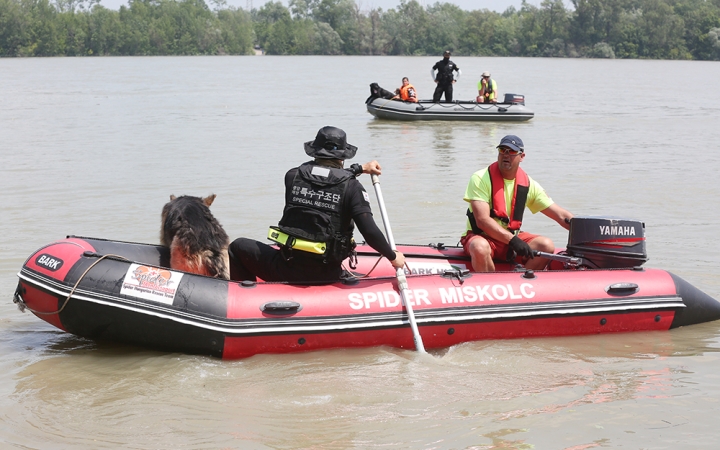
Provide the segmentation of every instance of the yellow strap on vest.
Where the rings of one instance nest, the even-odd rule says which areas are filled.
[[[291,248],[316,254],[323,255],[326,250],[326,243],[322,242],[315,242],[293,237],[281,231],[275,227],[270,227],[268,233],[268,239],[278,243],[281,245],[287,246]]]

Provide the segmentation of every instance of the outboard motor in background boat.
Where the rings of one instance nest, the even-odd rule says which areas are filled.
[[[598,217],[574,217],[571,221],[567,247],[567,254],[584,259],[584,264],[592,268],[626,268],[640,266],[648,260],[647,256],[643,222],[633,220]]]
[[[524,95],[518,94],[505,93],[503,103],[510,104],[514,104],[525,105],[525,99]]]
[[[370,103],[373,100],[377,98],[392,99],[395,95],[395,94],[382,88],[376,83],[370,83],[370,90],[371,94],[366,100],[366,104]]]

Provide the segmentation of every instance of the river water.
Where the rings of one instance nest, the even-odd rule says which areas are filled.
[[[452,58],[464,72],[455,88],[456,99],[473,99],[480,72],[490,70],[501,92],[522,93],[537,116],[528,123],[403,123],[375,120],[363,106],[372,81],[392,90],[408,75],[423,99],[431,97],[434,86],[428,72],[438,57],[274,57],[234,57],[0,59],[0,295],[0,448],[38,449],[428,448],[459,449],[716,448],[720,393],[720,321],[662,332],[466,343],[423,357],[414,352],[385,348],[323,351],[288,355],[262,355],[232,362],[89,341],[62,333],[29,313],[20,313],[11,301],[19,268],[35,249],[69,234],[151,243],[159,241],[160,210],[170,195],[218,195],[211,209],[230,235],[264,239],[267,226],[278,222],[283,202],[283,173],[306,159],[302,146],[325,124],[342,127],[358,150],[357,162],[378,159],[383,166],[382,187],[396,242],[456,244],[465,224],[463,192],[471,173],[495,160],[495,146],[505,134],[519,134],[528,150],[523,166],[559,204],[578,215],[610,215],[642,220],[646,226],[649,266],[670,270],[716,298],[720,298],[718,227],[720,112],[720,62],[483,58]],[[567,233],[540,213],[526,218],[525,229],[548,236],[564,247]],[[360,178],[374,198],[368,176]]]

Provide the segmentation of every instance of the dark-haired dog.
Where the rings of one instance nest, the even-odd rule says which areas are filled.
[[[229,240],[228,236],[220,224],[211,213],[209,207],[217,196],[213,194],[205,198],[186,196],[176,197],[172,194],[168,203],[164,205],[162,212],[161,244],[170,248],[170,268],[223,279],[229,279],[229,261],[228,252]]]
[[[370,92],[371,92],[370,96],[366,99],[365,103],[367,104],[371,102],[376,98],[391,99],[395,96],[395,94],[379,86],[378,83],[370,83]]]

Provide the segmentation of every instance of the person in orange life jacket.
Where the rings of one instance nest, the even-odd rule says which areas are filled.
[[[480,82],[478,84],[478,95],[476,99],[477,103],[497,103],[497,86],[495,80],[490,79],[490,72],[486,71],[482,73]]]
[[[473,270],[480,272],[495,271],[494,260],[524,263],[527,269],[543,269],[547,263],[547,259],[533,256],[533,251],[554,252],[554,244],[549,238],[520,231],[523,212],[526,206],[533,213],[541,212],[568,230],[572,214],[552,201],[540,185],[531,178],[519,167],[525,156],[522,139],[513,135],[504,136],[499,145],[497,162],[472,174],[463,199],[471,205],[467,211],[467,231],[461,239],[461,243],[466,253],[471,257]]]
[[[409,83],[409,79],[405,76],[402,80],[402,86],[395,91],[395,95],[392,99],[400,99],[404,101],[413,102],[418,102],[417,94],[416,90],[413,85]]]
[[[271,227],[268,238],[280,244],[278,248],[250,239],[238,238],[229,245],[231,279],[256,281],[258,277],[265,281],[287,281],[334,282],[350,275],[342,267],[343,261],[354,254],[353,232],[355,223],[368,244],[386,258],[397,268],[404,268],[405,260],[403,253],[393,250],[373,219],[368,194],[356,177],[363,173],[381,175],[381,166],[376,160],[362,165],[354,164],[348,169],[343,168],[345,159],[353,158],[358,148],[347,143],[345,132],[339,128],[327,126],[319,130],[315,139],[304,144],[305,152],[314,159],[288,171],[285,176],[286,199],[283,215],[276,227]]]
[[[451,52],[447,49],[443,54],[443,60],[437,62],[431,69],[431,75],[434,81],[437,85],[433,95],[433,102],[438,103],[444,93],[446,102],[453,102],[453,85],[457,80],[453,75],[453,71],[457,71],[457,79],[461,74],[460,69],[450,60]],[[437,70],[437,77],[435,74],[435,70]]]

